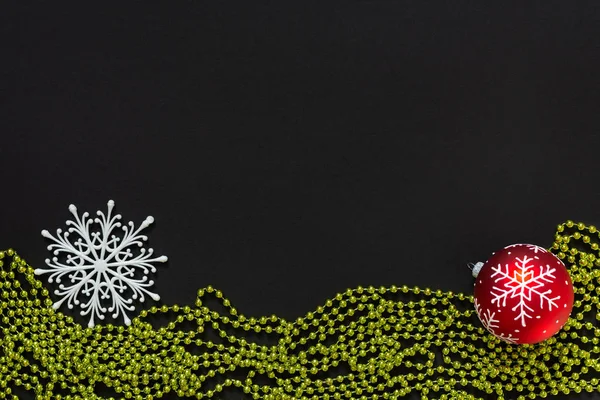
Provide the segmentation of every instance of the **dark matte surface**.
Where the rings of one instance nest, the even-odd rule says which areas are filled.
[[[550,245],[556,224],[570,218],[600,225],[600,152],[600,6],[591,2],[546,2],[533,6],[480,6],[479,2],[363,1],[325,2],[235,2],[181,1],[158,5],[142,2],[91,6],[46,4],[4,6],[0,16],[0,171],[4,192],[0,216],[0,247],[14,247],[35,267],[48,256],[39,230],[63,227],[71,202],[88,211],[104,209],[107,199],[115,199],[118,212],[138,223],[149,213],[156,218],[150,245],[171,259],[157,274],[157,289],[165,303],[192,304],[197,289],[212,284],[221,290],[247,315],[277,314],[291,319],[302,315],[339,291],[359,285],[417,285],[469,293],[472,282],[465,263],[484,259],[495,249],[516,241]]]

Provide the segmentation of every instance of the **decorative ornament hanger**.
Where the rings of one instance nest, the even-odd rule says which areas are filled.
[[[107,215],[99,212],[92,221],[86,212],[79,218],[75,206],[69,207],[75,219],[67,222],[67,232],[58,230],[56,236],[43,232],[55,257],[46,261],[48,268],[35,270],[11,249],[0,253],[0,398],[73,399],[158,399],[171,392],[180,397],[200,399],[226,398],[225,392],[268,400],[394,399],[417,393],[424,399],[535,399],[563,393],[600,392],[600,296],[600,235],[595,227],[569,221],[559,226],[549,251],[533,245],[511,245],[492,255],[488,262],[473,265],[475,296],[425,288],[401,286],[356,288],[338,294],[304,316],[292,321],[275,316],[248,317],[240,313],[221,292],[209,286],[199,290],[194,306],[151,306],[135,315],[133,301],[159,297],[150,291],[154,263],[167,261],[144,248],[147,238],[140,233],[154,221],[150,216],[136,229],[132,223],[121,225],[120,215],[111,215],[115,202],[109,201]],[[64,304],[90,319],[87,328],[59,310]],[[55,303],[37,275],[49,275],[49,284],[58,284]],[[166,326],[155,328],[150,321],[160,313],[171,320]],[[104,323],[106,312],[126,323],[122,325]],[[215,301],[222,312],[213,311]]]

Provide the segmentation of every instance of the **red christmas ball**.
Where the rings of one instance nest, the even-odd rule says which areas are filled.
[[[513,244],[495,253],[483,265],[479,264],[473,271],[476,278],[474,289],[474,303],[479,319],[489,332],[506,342],[518,344],[533,344],[546,340],[558,332],[568,320],[573,307],[574,295],[573,285],[565,265],[555,255],[540,247],[528,244]]]

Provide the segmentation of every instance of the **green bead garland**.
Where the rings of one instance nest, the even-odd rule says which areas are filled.
[[[477,399],[486,397],[527,399],[542,398],[563,393],[598,392],[600,361],[600,300],[600,244],[600,235],[596,227],[569,221],[558,226],[551,250],[568,265],[575,288],[576,298],[571,319],[555,337],[536,345],[509,345],[487,333],[477,319],[471,295],[411,287],[360,287],[338,294],[313,311],[292,322],[276,316],[254,318],[241,315],[219,291],[209,286],[199,290],[195,306],[150,307],[135,318],[130,326],[105,325],[86,328],[53,308],[49,293],[35,276],[32,268],[11,249],[0,253],[0,399],[16,399],[16,388],[29,392],[37,399],[101,399],[97,385],[108,387],[123,399],[152,400],[171,392],[181,397],[201,399],[219,398],[225,389],[237,390],[256,399],[276,400],[396,399],[416,392],[424,399]],[[156,328],[149,322],[154,316],[170,317],[167,326]],[[205,305],[215,299],[226,312],[216,313]],[[271,344],[262,344],[259,335],[270,337]],[[215,339],[207,338],[209,331]]]

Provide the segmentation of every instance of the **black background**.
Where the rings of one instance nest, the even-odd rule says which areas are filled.
[[[156,251],[169,256],[168,264],[158,269],[156,289],[165,304],[193,304],[198,287],[217,286],[245,315],[298,318],[349,286],[405,284],[471,293],[472,281],[466,263],[485,259],[492,251],[513,242],[551,243],[556,224],[568,219],[600,225],[600,109],[600,5],[595,2],[541,2],[517,5],[483,5],[476,1],[432,2],[421,1],[243,2],[197,0],[172,2],[72,3],[4,3],[0,12],[0,98],[2,203],[0,210],[0,247],[13,247],[34,266],[41,266],[48,255],[40,230],[64,227],[70,202],[87,211],[105,210],[107,200],[114,199],[119,213],[138,224],[149,213],[157,219],[149,241]]]

